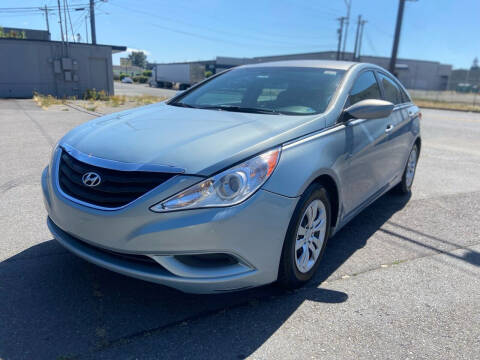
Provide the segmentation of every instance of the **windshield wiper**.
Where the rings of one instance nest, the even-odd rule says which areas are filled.
[[[210,106],[200,107],[198,108],[205,109],[220,110],[236,112],[256,113],[263,114],[280,114],[280,112],[276,110],[272,109],[258,108],[243,107],[239,106],[225,105],[219,105],[217,106]]]
[[[168,105],[179,106],[177,107],[193,108],[198,108],[198,107],[191,105],[181,102],[173,102],[175,103],[171,103]]]

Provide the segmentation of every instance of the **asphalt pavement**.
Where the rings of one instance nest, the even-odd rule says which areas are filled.
[[[147,84],[133,84],[123,83],[116,81],[114,85],[115,95],[137,96],[141,95],[145,95],[163,97],[172,97],[177,91],[175,90],[151,87]]]
[[[256,359],[354,358],[359,359],[478,359],[480,347],[480,114],[431,110],[423,110],[422,130],[423,138],[422,152],[411,198],[387,193],[358,216],[329,242],[318,273],[308,286],[293,292],[284,292],[272,285],[239,293],[215,295],[187,295],[165,287],[122,276],[94,266],[70,254],[53,240],[46,227],[40,184],[41,171],[48,162],[52,146],[66,131],[94,117],[75,110],[42,110],[30,100],[0,100],[0,359],[236,359],[250,357]]]

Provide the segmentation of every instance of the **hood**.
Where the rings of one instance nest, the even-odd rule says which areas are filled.
[[[211,110],[183,108],[159,103],[98,118],[81,125],[70,132],[62,139],[61,144],[66,144],[85,154],[105,159],[128,163],[170,166],[184,169],[187,174],[208,175],[247,157],[324,126],[324,122],[318,117],[257,114]]]

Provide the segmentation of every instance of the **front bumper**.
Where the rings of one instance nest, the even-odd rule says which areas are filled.
[[[283,243],[287,228],[297,200],[266,191],[260,190],[245,202],[234,207],[191,210],[163,213],[154,213],[149,210],[150,206],[170,196],[193,183],[198,182],[199,178],[179,175],[167,181],[149,193],[121,209],[113,211],[99,210],[73,202],[60,193],[56,185],[56,173],[46,168],[42,176],[42,187],[48,215],[48,226],[55,238],[70,251],[90,262],[122,274],[166,285],[186,292],[197,293],[209,293],[238,290],[270,283],[276,280]],[[195,254],[227,254],[233,261],[227,264],[223,263],[199,264],[181,260]],[[144,257],[155,261],[145,262],[132,260],[133,257]]]

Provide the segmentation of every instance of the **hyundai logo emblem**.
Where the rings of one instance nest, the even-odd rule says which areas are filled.
[[[99,174],[95,172],[87,172],[82,176],[82,180],[83,184],[89,187],[94,187],[98,186],[101,182],[102,179],[101,178]]]

